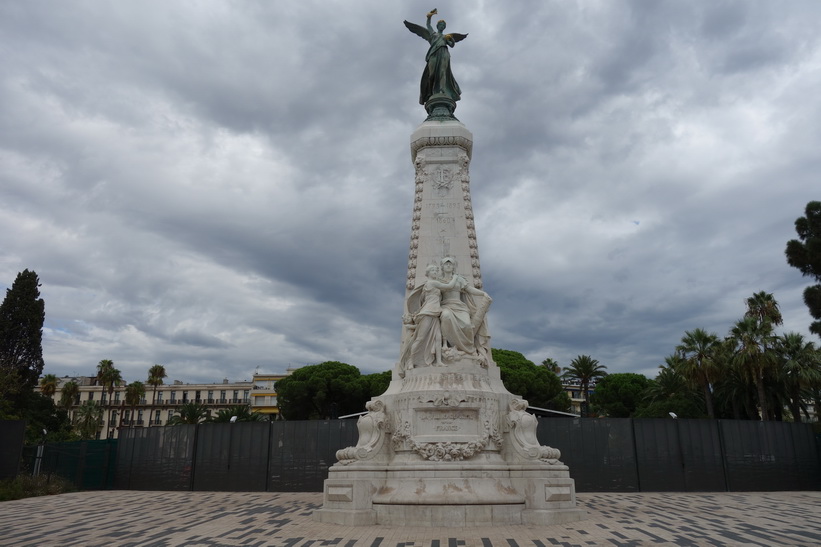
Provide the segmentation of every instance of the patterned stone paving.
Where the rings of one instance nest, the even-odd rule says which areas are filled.
[[[578,494],[579,503],[590,514],[590,520],[547,527],[509,526],[462,528],[351,527],[314,523],[309,516],[321,503],[320,493],[253,493],[104,491],[75,493],[0,503],[0,546],[153,546],[220,547],[226,546],[324,547],[506,547],[679,545],[683,546],[738,545],[784,546],[789,545],[821,545],[821,492],[727,493],[600,493]]]

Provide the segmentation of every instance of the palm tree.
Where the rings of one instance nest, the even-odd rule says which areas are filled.
[[[200,403],[192,402],[182,404],[179,411],[179,414],[174,416],[169,419],[166,425],[195,424],[199,424],[206,418],[208,411],[208,407]]]
[[[232,417],[236,417],[236,422],[249,422],[264,421],[268,418],[260,413],[250,411],[250,405],[236,405],[225,409],[219,410],[216,415],[206,420],[209,423],[221,423],[230,422]]]
[[[646,390],[645,397],[652,402],[663,400],[681,398],[697,398],[697,393],[694,394],[693,389],[681,372],[684,360],[680,355],[674,354],[665,358],[665,364],[659,366],[659,372],[654,381]]]
[[[563,379],[577,380],[583,393],[584,403],[583,415],[586,415],[589,404],[589,387],[592,381],[593,383],[607,375],[606,366],[600,365],[598,361],[587,355],[580,355],[573,359],[562,375]]]
[[[558,376],[561,372],[562,367],[558,363],[557,361],[553,359],[548,357],[541,362],[542,366],[546,368],[551,372],[552,372]]]
[[[103,410],[102,406],[97,401],[85,401],[78,409],[75,416],[74,426],[81,439],[94,439],[102,424]]]
[[[747,377],[741,372],[741,368],[735,360],[735,355],[737,351],[737,341],[731,337],[727,337],[721,342],[716,351],[715,356],[716,361],[721,363],[721,373],[715,380],[713,384],[713,392],[714,404],[719,402],[723,417],[731,416],[735,419],[758,419],[758,412],[755,402],[755,384],[748,381]]]
[[[130,425],[133,428],[134,420],[135,408],[145,396],[145,387],[143,383],[139,381],[134,381],[126,386],[125,393],[125,404],[131,408]]]
[[[734,360],[743,376],[755,384],[757,389],[758,403],[761,410],[762,420],[766,421],[770,420],[770,416],[764,379],[766,370],[774,366],[776,362],[776,356],[771,348],[775,339],[770,321],[759,322],[757,318],[751,316],[739,320],[731,331],[731,336],[737,341],[737,349]]]
[[[56,392],[59,382],[59,380],[56,375],[52,374],[45,374],[40,380],[39,384],[41,389],[41,393],[47,397],[52,398]]]
[[[790,332],[779,337],[777,346],[781,357],[781,369],[788,398],[788,403],[794,422],[801,422],[800,415],[803,395],[810,392],[813,387],[821,386],[821,354],[816,348],[813,342],[807,342],[800,333]]]
[[[106,431],[106,439],[108,439],[111,429],[111,415],[113,403],[113,396],[114,388],[122,382],[121,372],[114,367],[113,361],[106,359],[100,361],[97,367],[97,377],[98,381],[108,393],[108,427]]]
[[[699,387],[702,391],[709,419],[715,419],[715,414],[711,386],[716,377],[719,368],[716,362],[715,355],[720,341],[716,334],[707,332],[703,329],[699,328],[686,332],[676,350],[682,357],[680,372],[693,385]]]
[[[79,392],[79,386],[74,380],[66,382],[61,391],[60,406],[63,408],[69,413],[69,417],[71,417],[71,409]]]
[[[152,408],[156,403],[156,399],[157,387],[163,384],[163,379],[167,377],[167,375],[164,366],[156,364],[149,368],[147,383],[153,387]]]
[[[781,325],[783,321],[779,306],[772,293],[767,293],[763,290],[746,299],[747,311],[744,316],[755,318],[760,324],[766,321],[773,325]]]

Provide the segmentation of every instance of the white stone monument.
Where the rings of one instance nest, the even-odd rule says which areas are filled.
[[[540,445],[536,437],[537,418],[526,412],[527,402],[505,390],[498,367],[492,359],[486,314],[492,299],[483,289],[470,191],[469,167],[472,150],[472,133],[452,115],[459,94],[447,89],[456,85],[451,73],[443,89],[422,79],[423,101],[430,116],[411,136],[411,154],[415,169],[415,189],[401,346],[388,391],[370,401],[358,423],[358,445],[340,450],[325,482],[323,507],[313,513],[315,520],[346,525],[460,526],[510,524],[547,525],[584,519],[587,513],[576,506],[574,482],[556,449]],[[434,36],[406,25],[413,31],[435,43]],[[423,96],[433,85],[433,93]]]

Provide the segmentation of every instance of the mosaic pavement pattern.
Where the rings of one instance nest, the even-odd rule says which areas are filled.
[[[792,545],[821,546],[821,492],[724,493],[578,493],[579,505],[588,511],[589,520],[547,527],[511,526],[460,528],[351,527],[314,523],[309,516],[321,503],[320,493],[262,493],[101,491],[75,493],[0,503],[0,546],[228,547],[232,546],[319,547],[510,547],[679,545],[683,546],[742,545],[783,546]]]

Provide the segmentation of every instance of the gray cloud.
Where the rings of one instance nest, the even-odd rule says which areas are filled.
[[[426,6],[302,2],[284,9],[265,2],[180,4],[153,2],[103,4],[77,1],[56,4],[8,3],[0,7],[0,166],[0,279],[8,286],[24,267],[38,271],[46,304],[45,355],[47,373],[92,373],[99,359],[112,358],[129,380],[142,379],[151,364],[164,363],[172,377],[188,381],[248,378],[255,368],[270,371],[326,360],[343,360],[370,372],[390,369],[397,357],[413,188],[408,138],[425,115],[416,100],[426,44],[403,28],[402,19],[423,22]],[[574,4],[439,6],[451,30],[471,34],[452,51],[455,72],[465,93],[456,114],[475,135],[471,183],[485,286],[495,299],[490,319],[494,346],[519,350],[537,362],[550,355],[565,366],[576,354],[591,354],[612,370],[652,373],[688,329],[703,327],[723,335],[743,312],[744,298],[762,289],[774,293],[783,308],[786,329],[806,333],[810,318],[800,298],[807,281],[786,265],[782,251],[806,202],[818,198],[819,140],[817,3],[675,2],[620,1]]]

